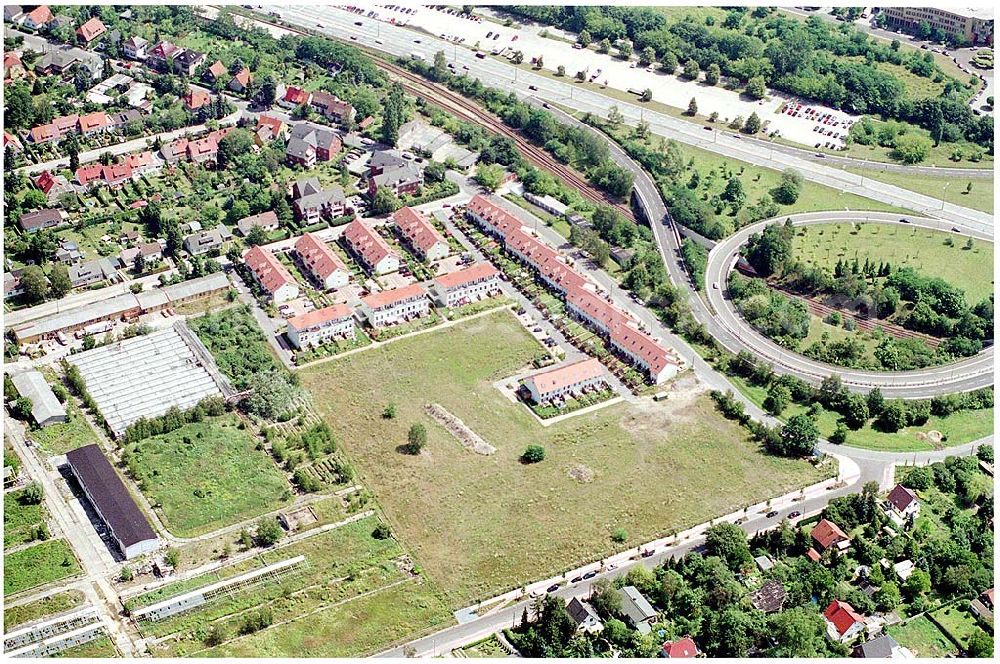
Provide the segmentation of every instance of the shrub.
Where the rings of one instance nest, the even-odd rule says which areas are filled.
[[[627,540],[628,536],[626,531],[622,528],[618,528],[614,530],[611,536],[612,540],[617,543],[623,543]]]
[[[414,423],[410,428],[408,435],[408,441],[406,446],[406,450],[409,454],[418,455],[426,444],[427,440],[427,436],[426,429],[422,423]]]
[[[383,540],[391,538],[391,531],[388,525],[384,523],[379,523],[375,528],[372,533],[372,537],[376,539]]]
[[[527,447],[521,456],[521,462],[525,464],[531,464],[541,462],[545,457],[545,451],[542,446],[533,444]]]

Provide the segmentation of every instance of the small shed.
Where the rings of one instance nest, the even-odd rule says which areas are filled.
[[[12,375],[12,381],[20,396],[29,399],[32,404],[32,417],[38,426],[44,427],[55,423],[66,422],[68,418],[65,408],[58,400],[42,374],[36,370]]]

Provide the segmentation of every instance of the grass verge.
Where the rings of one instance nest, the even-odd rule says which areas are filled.
[[[68,542],[62,539],[54,539],[4,555],[4,596],[15,594],[41,585],[73,576],[81,572],[80,566]]]

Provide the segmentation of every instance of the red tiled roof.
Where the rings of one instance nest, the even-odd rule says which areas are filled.
[[[435,283],[445,289],[450,289],[490,278],[498,275],[498,270],[491,264],[487,262],[482,262],[460,270],[435,278]]]
[[[906,510],[911,503],[917,501],[917,497],[912,491],[901,484],[897,484],[888,495],[887,499],[897,511],[902,512]]]
[[[663,655],[668,658],[693,658],[698,656],[699,652],[695,643],[690,637],[685,637],[676,641],[663,643],[662,648]]]
[[[56,179],[48,170],[44,171],[35,179],[34,184],[47,195],[57,183]]]
[[[852,606],[846,602],[834,599],[824,612],[824,616],[835,628],[841,637],[855,624],[860,622],[864,622],[864,618],[856,612]]]
[[[811,532],[812,539],[817,542],[822,549],[826,549],[840,541],[847,540],[847,535],[834,523],[826,519],[822,519],[813,529]]]
[[[323,91],[318,91],[313,94],[311,104],[324,109],[324,112],[331,112],[340,115],[347,113],[352,108],[350,104],[342,100],[330,93]]]
[[[102,169],[102,176],[105,181],[109,183],[116,183],[132,178],[132,167],[126,162],[103,166]]]
[[[283,100],[296,105],[300,105],[304,103],[308,103],[310,98],[310,93],[300,88],[292,86],[289,86],[286,90]]]
[[[126,163],[133,169],[146,167],[153,164],[153,153],[149,150],[138,153],[129,154],[126,159]]]
[[[166,41],[162,41],[150,51],[149,55],[155,58],[166,59],[172,56],[182,49],[178,46]]]
[[[210,96],[206,93],[200,90],[191,90],[183,99],[185,106],[192,110],[197,110],[210,103]]]
[[[372,310],[376,310],[396,304],[400,302],[416,298],[420,296],[426,296],[426,290],[419,284],[415,283],[404,287],[376,293],[361,298],[362,302]]]
[[[16,52],[11,51],[4,53],[4,71],[14,66],[21,65],[21,60]]]
[[[337,304],[314,310],[305,314],[291,318],[287,322],[288,327],[298,330],[302,330],[317,326],[332,321],[338,321],[352,316],[352,310],[345,304]]]
[[[295,248],[301,259],[318,278],[325,281],[331,275],[338,271],[347,271],[347,267],[337,254],[321,239],[313,233],[305,233],[295,242]]]
[[[233,80],[237,81],[244,87],[248,86],[251,80],[251,75],[250,70],[245,67],[234,75]]]
[[[814,562],[818,562],[821,560],[821,556],[814,548],[810,547],[805,554]]]
[[[106,32],[106,28],[102,21],[96,17],[92,17],[80,26],[76,32],[85,42],[89,42]]]
[[[599,360],[591,357],[552,368],[538,373],[528,377],[527,380],[533,382],[540,394],[545,394],[588,380],[600,377],[606,373],[605,369]]]
[[[41,5],[27,14],[27,17],[31,18],[35,25],[44,25],[51,21],[53,16],[50,9],[46,5]]]
[[[101,178],[102,166],[100,163],[91,163],[93,164],[84,165],[78,168],[75,173],[75,179],[82,185],[86,185],[96,179]]]
[[[425,254],[433,248],[435,244],[440,243],[447,245],[446,241],[426,217],[410,207],[403,207],[393,214],[394,222],[413,247]]]
[[[107,113],[100,111],[81,116],[78,119],[81,133],[108,126],[111,123]]]
[[[220,60],[216,60],[213,64],[208,67],[206,71],[215,79],[217,79],[222,76],[226,74],[228,70],[226,68]]]
[[[32,128],[29,133],[31,140],[35,143],[40,143],[55,138],[58,134],[56,127],[53,122],[49,124],[41,125]]]
[[[80,116],[74,114],[55,118],[52,123],[60,134],[63,134],[71,130],[75,130],[79,126]]]
[[[264,289],[273,294],[285,284],[296,284],[293,278],[281,262],[270,252],[256,245],[245,254],[244,260],[248,268],[254,273]]]
[[[284,124],[282,120],[271,116],[261,115],[258,120],[255,130],[259,130],[263,127],[269,127],[271,131],[271,136],[276,137],[280,132]]]
[[[4,130],[4,144],[5,149],[8,144],[14,146],[18,150],[22,149],[22,145],[19,139],[15,136]]]
[[[358,253],[369,265],[374,266],[388,256],[395,254],[374,228],[356,218],[345,229],[343,235],[354,251]]]

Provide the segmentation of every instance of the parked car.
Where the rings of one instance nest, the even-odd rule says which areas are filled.
[[[766,514],[766,518],[773,518],[778,515],[779,512],[776,510],[772,510]]]

